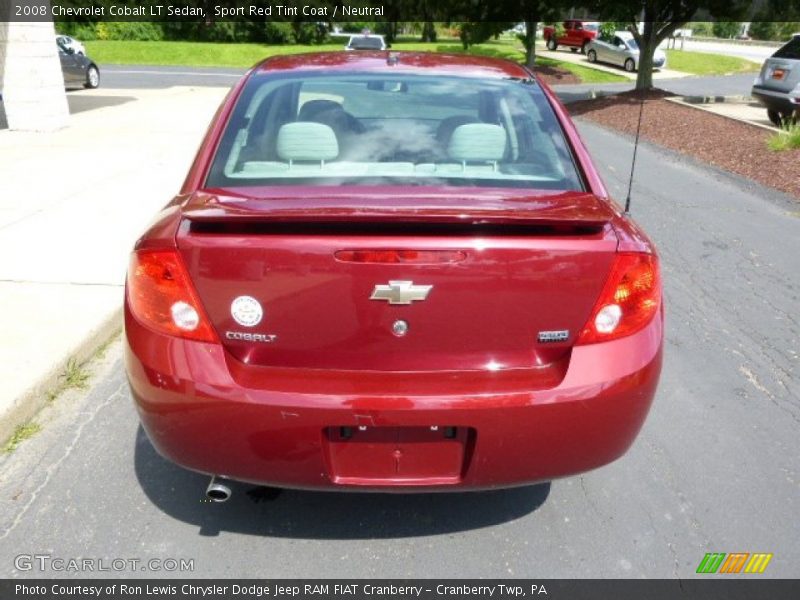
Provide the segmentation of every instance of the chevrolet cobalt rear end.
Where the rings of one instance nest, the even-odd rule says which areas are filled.
[[[182,189],[135,245],[128,274],[125,307],[127,373],[145,431],[159,453],[180,465],[215,477],[208,491],[213,499],[227,499],[226,478],[279,487],[395,491],[472,490],[529,484],[583,472],[617,459],[632,444],[650,408],[660,373],[663,332],[662,294],[657,255],[644,233],[611,202],[568,116],[549,90],[520,65],[476,57],[375,52],[315,54],[273,58],[249,71],[220,107]]]

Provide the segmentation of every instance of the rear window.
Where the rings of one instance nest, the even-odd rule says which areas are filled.
[[[206,185],[210,187],[236,187],[274,185],[430,185],[507,187],[541,189],[578,190],[584,189],[557,119],[541,89],[532,81],[455,78],[410,75],[324,74],[266,74],[253,76],[246,85],[223,134]]]
[[[356,38],[351,38],[349,42],[349,47],[355,49],[374,49],[381,50],[383,47],[383,43],[380,38],[370,37],[358,37]]]
[[[800,36],[795,36],[792,40],[778,50],[773,56],[775,58],[791,59],[800,60]]]

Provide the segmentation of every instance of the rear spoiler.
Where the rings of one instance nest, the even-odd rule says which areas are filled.
[[[461,198],[446,198],[405,200],[384,197],[367,200],[363,199],[344,201],[340,198],[221,199],[207,196],[202,203],[192,201],[183,209],[183,217],[199,229],[204,229],[201,224],[300,224],[324,223],[385,225],[389,227],[406,224],[427,225],[454,225],[470,228],[477,226],[533,226],[599,229],[615,218],[616,214],[611,205],[586,192],[530,198],[483,198],[472,201]]]

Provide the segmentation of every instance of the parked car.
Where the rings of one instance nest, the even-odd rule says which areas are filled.
[[[100,81],[100,74],[98,66],[88,57],[82,54],[78,54],[70,48],[63,46],[57,42],[58,52],[65,85],[66,88],[79,87],[84,87],[93,89],[99,87]]]
[[[81,42],[70,36],[58,34],[56,36],[56,40],[59,45],[65,48],[70,49],[76,54],[82,55],[86,55],[86,51],[85,46]]]
[[[638,71],[640,56],[640,51],[637,43],[631,32],[619,31],[607,40],[597,39],[589,43],[586,50],[589,62],[603,62],[624,67],[626,71],[631,72]],[[666,53],[657,47],[653,56],[653,67],[657,69],[666,68]]]
[[[345,50],[349,51],[356,50],[385,50],[391,46],[386,43],[383,35],[369,34],[359,34],[350,36],[348,43],[345,46]]]
[[[752,96],[759,100],[767,109],[767,113],[771,122],[778,126],[790,120],[800,118],[800,32],[765,61],[759,74],[755,80],[751,92]]]
[[[664,332],[659,260],[645,233],[611,200],[568,114],[550,90],[521,64],[486,57],[439,54],[360,52],[275,56],[247,73],[221,105],[181,189],[135,245],[128,272],[124,305],[127,375],[143,427],[158,452],[180,465],[212,476],[206,495],[221,502],[232,494],[228,479],[279,487],[331,490],[423,491],[489,489],[539,482],[583,472],[615,460],[630,446],[647,416],[659,380]]]
[[[554,26],[546,26],[543,31],[544,38],[548,49],[554,51],[560,46],[567,46],[574,52],[580,50],[585,54],[588,43],[595,39],[598,35],[600,24],[596,22],[583,21],[579,20],[567,20],[563,22],[563,34],[558,35]]]

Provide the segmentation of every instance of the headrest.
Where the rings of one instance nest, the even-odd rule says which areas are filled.
[[[477,118],[463,115],[457,115],[448,117],[442,120],[437,128],[436,137],[437,140],[442,143],[448,143],[454,130],[461,125],[479,122]]]
[[[287,123],[280,128],[277,138],[277,153],[282,160],[291,161],[322,161],[335,159],[339,153],[338,141],[332,128],[323,124],[312,122],[300,122]]]
[[[483,123],[473,123],[457,126],[452,133],[448,147],[448,154],[451,159],[458,161],[470,162],[497,161],[503,158],[506,148],[506,133],[504,128],[498,125]]]
[[[334,111],[343,111],[343,107],[335,101],[323,99],[317,99],[315,100],[310,100],[304,103],[301,108],[298,117],[299,121],[310,120],[323,112]]]

